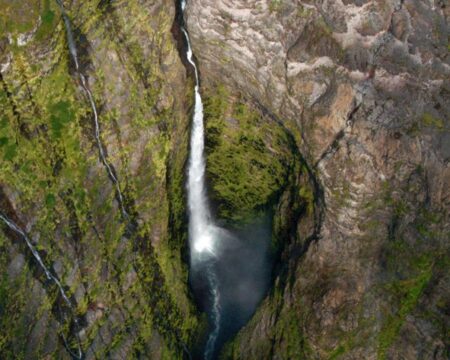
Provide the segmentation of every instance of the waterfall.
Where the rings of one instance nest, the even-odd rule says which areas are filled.
[[[220,295],[217,278],[214,268],[214,260],[219,238],[220,229],[213,224],[206,194],[205,177],[204,135],[203,106],[202,99],[200,93],[200,85],[198,69],[193,59],[193,54],[189,35],[182,23],[181,30],[185,37],[187,45],[187,59],[194,69],[195,75],[195,104],[191,132],[189,161],[188,166],[188,180],[187,184],[189,217],[189,238],[191,253],[191,266],[194,270],[200,268],[206,271],[205,277],[208,279],[210,294],[212,298],[211,314],[212,322],[212,330],[208,338],[204,353],[204,359],[210,359],[213,354],[220,327]],[[184,14],[186,0],[181,0],[181,8]]]
[[[66,293],[60,281],[47,267],[44,263],[39,253],[33,245],[30,238],[28,236],[21,228],[10,219],[6,216],[0,213],[0,219],[13,231],[23,238],[36,261],[45,273],[46,278],[54,283],[57,287],[64,301],[69,308],[73,316],[73,320],[77,328],[79,327],[78,320],[76,316],[74,315],[75,313],[72,303]],[[68,345],[63,335],[62,335],[67,349],[74,358],[79,359],[83,359],[84,356],[81,347],[81,342],[79,338],[78,334],[76,334],[77,342],[77,347],[78,354],[73,354]]]
[[[129,220],[129,216],[126,210],[125,211],[123,196],[120,187],[119,181],[112,166],[108,161],[106,155],[100,136],[100,128],[97,109],[92,92],[90,90],[86,78],[81,71],[79,64],[77,48],[76,47],[69,17],[65,11],[63,4],[61,0],[56,0],[61,10],[66,30],[69,50],[75,66],[75,69],[80,78],[81,86],[87,97],[93,113],[94,124],[95,128],[95,137],[99,152],[99,156],[107,171],[108,175],[115,187],[118,199],[119,206],[123,217],[127,220]]]

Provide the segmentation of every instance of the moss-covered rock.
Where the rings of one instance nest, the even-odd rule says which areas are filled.
[[[43,0],[34,2],[1,2],[0,26],[8,41],[0,40],[0,63],[2,67],[0,81],[0,211],[11,218],[30,235],[45,264],[59,278],[74,306],[73,315],[59,312],[60,297],[43,275],[23,239],[2,224],[0,245],[3,249],[0,264],[2,277],[0,292],[9,294],[3,298],[0,311],[15,311],[15,316],[1,317],[0,357],[67,358],[69,349],[75,349],[78,335],[86,358],[132,358],[151,353],[151,358],[181,358],[197,327],[197,314],[187,292],[187,265],[182,261],[185,238],[183,186],[189,123],[188,111],[191,101],[191,82],[187,80],[171,31],[175,11],[173,3],[132,1],[116,3],[95,1],[64,3],[73,28],[80,58],[80,69],[86,77],[99,113],[100,136],[110,163],[114,168],[130,219],[124,219],[119,208],[115,189],[98,154],[94,133],[93,114],[69,55],[64,25],[59,8],[54,1]],[[75,315],[81,320],[78,327],[72,322]],[[15,276],[9,270],[16,267]]]
[[[238,94],[232,94],[222,85],[212,88],[207,88],[204,92],[204,108],[206,131],[207,175],[212,192],[212,198],[217,207],[218,217],[235,225],[250,221],[272,207],[278,200],[279,196],[288,183],[290,173],[294,167],[297,160],[292,150],[292,144],[284,128],[264,114],[258,109]]]

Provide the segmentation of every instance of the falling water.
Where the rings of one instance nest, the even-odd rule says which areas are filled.
[[[36,261],[44,272],[48,280],[53,282],[57,287],[64,301],[67,305],[71,311],[72,315],[75,313],[72,303],[66,293],[59,279],[54,275],[50,271],[46,266],[43,261],[39,253],[33,245],[30,239],[26,233],[16,224],[10,219],[1,213],[0,214],[0,219],[13,231],[22,237],[25,241],[28,247]],[[83,359],[83,353],[81,347],[80,340],[77,333],[77,350],[78,354],[74,354],[70,349],[66,342],[66,347],[73,357],[77,359]],[[74,315],[73,320],[78,329],[78,319]],[[64,337],[64,343],[66,340]]]
[[[92,94],[87,83],[86,78],[81,71],[79,64],[77,51],[71,26],[70,20],[65,10],[61,0],[56,0],[61,10],[66,30],[69,49],[71,55],[75,66],[75,69],[79,76],[82,87],[89,101],[93,114],[95,129],[95,137],[99,151],[100,158],[106,169],[108,174],[116,189],[118,200],[122,215],[127,221],[129,218],[127,211],[125,210],[123,196],[120,187],[119,181],[111,165],[106,158],[106,154],[100,136],[100,129],[97,108]]]
[[[195,75],[195,103],[193,120],[191,132],[189,165],[188,172],[188,185],[189,229],[189,234],[191,253],[191,268],[195,271],[202,269],[206,272],[205,276],[209,284],[209,289],[212,300],[211,312],[212,330],[209,335],[204,352],[204,358],[209,359],[212,357],[220,328],[220,294],[216,274],[214,268],[215,253],[220,236],[221,229],[217,227],[213,224],[205,189],[205,175],[204,140],[203,105],[199,89],[200,85],[198,69],[193,59],[193,55],[189,36],[183,24],[181,28],[186,40],[187,46],[187,59],[194,69]],[[183,13],[186,5],[186,0],[181,0],[181,8]]]

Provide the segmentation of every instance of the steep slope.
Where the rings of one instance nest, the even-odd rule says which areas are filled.
[[[187,152],[188,112],[191,100],[190,89],[171,31],[176,5],[162,1],[63,1],[71,23],[79,58],[79,70],[86,80],[99,113],[100,139],[105,151],[106,163],[99,157],[99,147],[95,137],[94,114],[69,51],[64,23],[57,2],[49,0],[0,1],[0,56],[1,76],[0,109],[0,213],[2,217],[0,236],[0,355],[1,359],[24,358],[79,358],[79,349],[88,358],[183,358],[198,320],[187,294],[187,270],[181,259],[185,247],[183,170]],[[121,209],[120,199],[113,178],[117,179],[127,217]],[[16,231],[6,225],[7,220],[17,225]]]
[[[274,288],[250,323],[224,353],[224,358],[265,359],[319,359],[336,358],[443,359],[447,358],[445,324],[449,322],[449,178],[450,133],[449,114],[449,67],[447,29],[448,9],[443,2],[403,1],[297,1],[189,0],[187,8],[187,24],[204,83],[212,87],[224,83],[231,92],[240,93],[283,123],[291,132],[316,184],[314,220],[300,216],[295,237],[285,241]],[[304,226],[313,220],[314,226]]]

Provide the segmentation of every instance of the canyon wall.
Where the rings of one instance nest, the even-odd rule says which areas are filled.
[[[67,307],[53,282],[47,279],[21,236],[2,224],[0,234],[0,354],[1,359],[24,358],[70,358],[80,344],[86,358],[181,358],[187,355],[187,347],[198,322],[187,288],[187,267],[181,258],[185,252],[184,167],[186,159],[192,83],[188,80],[171,30],[175,16],[175,3],[163,1],[63,1],[71,23],[79,56],[80,70],[86,78],[99,112],[100,136],[114,174],[118,180],[128,218],[122,216],[115,187],[99,156],[92,111],[69,52],[64,24],[58,4],[54,0],[0,1],[0,64],[1,68],[0,103],[0,211],[27,233],[46,265],[63,286],[73,306],[72,311]]]
[[[315,186],[313,216],[298,216],[294,235],[285,239],[273,289],[250,322],[224,351],[223,358],[256,359],[384,359],[445,359],[448,355],[445,324],[449,322],[449,261],[448,257],[450,182],[449,66],[447,28],[449,10],[442,1],[327,1],[273,0],[269,1],[239,0],[189,0],[187,7],[187,25],[198,62],[204,87],[224,86],[230,91],[243,96],[285,127],[294,139]],[[289,207],[282,199],[279,210]]]
[[[221,220],[236,225],[268,210],[274,210],[274,285],[251,321],[223,351],[222,358],[251,359],[442,359],[448,358],[449,288],[450,123],[449,108],[448,8],[444,1],[344,0],[188,0],[186,21],[200,70],[205,105],[207,169],[214,209]],[[0,214],[15,222],[28,235],[35,249],[68,294],[73,308],[68,308],[53,281],[47,278],[21,235],[1,223],[0,237],[0,358],[70,358],[80,344],[86,358],[184,358],[203,326],[188,291],[184,174],[193,83],[188,77],[177,50],[174,2],[158,0],[101,1],[63,1],[74,31],[81,67],[98,108],[101,140],[120,187],[127,216],[121,212],[118,191],[99,156],[92,111],[70,55],[61,11],[53,0],[0,1]]]

